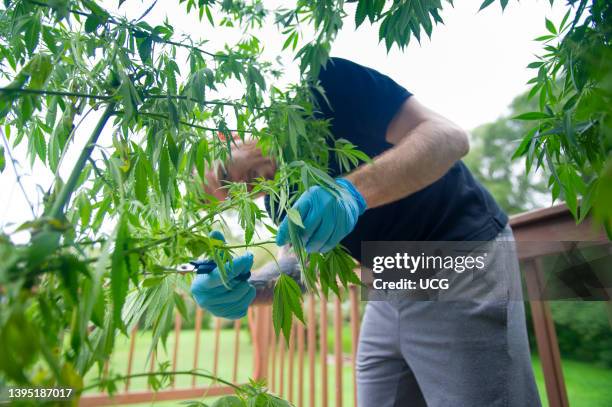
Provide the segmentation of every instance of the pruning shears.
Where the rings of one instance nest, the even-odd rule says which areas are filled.
[[[187,268],[193,265],[193,270],[198,274],[210,274],[217,266],[214,260],[207,258],[206,259],[190,261],[188,265],[186,263],[178,267],[183,270],[188,271]],[[234,280],[242,281],[246,281],[250,278],[251,274],[250,272],[248,273],[243,273],[237,276]]]
[[[188,263],[180,264],[177,268],[177,272],[185,273],[196,272],[196,274],[208,274],[212,272],[216,266],[216,263],[211,259],[204,259],[200,260],[193,260]]]

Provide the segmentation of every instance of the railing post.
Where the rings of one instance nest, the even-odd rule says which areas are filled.
[[[354,405],[357,406],[357,395],[356,372],[357,351],[359,338],[359,327],[360,323],[359,306],[358,290],[357,286],[354,285],[349,287],[350,309],[351,328],[352,346],[352,368]]]
[[[218,372],[218,366],[220,347],[220,341],[221,321],[220,317],[215,319],[214,343],[213,369],[212,370],[213,376],[217,376]]]
[[[278,374],[279,380],[278,393],[280,397],[284,397],[284,377],[285,353],[285,349],[286,339],[281,332],[278,338],[279,356],[279,376]]]
[[[295,344],[297,324],[301,324],[301,322],[294,317],[289,343],[288,360],[288,399],[291,403],[294,399],[293,394],[294,382],[294,362]]]
[[[532,315],[534,329],[540,358],[542,365],[549,404],[552,407],[569,407],[556,332],[548,303],[542,299],[543,286],[542,275],[539,259],[529,259],[524,262],[525,272],[525,278]]]
[[[304,325],[300,322],[298,322],[297,329],[297,337],[298,359],[298,401],[297,406],[304,406],[304,360],[305,338],[305,329]]]
[[[308,304],[307,350],[308,351],[309,369],[309,407],[315,407],[316,403],[316,398],[315,366],[316,344],[316,331],[315,308],[314,294],[310,294]]]
[[[180,313],[176,311],[175,318],[175,339],[173,353],[172,366],[172,370],[175,371],[177,370],[177,361],[178,357],[179,341],[181,330],[181,325],[182,319]],[[172,377],[172,383],[171,387],[175,389],[176,383],[176,377]]]
[[[239,360],[240,342],[241,324],[241,320],[239,319],[234,322],[235,335],[234,354],[234,360],[232,377],[232,381],[237,384],[238,368]]]
[[[153,350],[150,355],[149,372],[151,373],[155,371],[156,354],[156,350]],[[147,388],[148,390],[151,389],[151,384],[147,379]]]
[[[193,368],[195,371],[198,367],[199,363],[200,335],[201,335],[201,326],[203,311],[201,307],[196,307],[195,320],[195,339],[193,361]],[[195,374],[192,378],[192,387],[196,386],[196,378]]]
[[[328,345],[327,330],[328,326],[327,317],[327,300],[323,294],[320,297],[320,352],[321,374],[321,399],[322,397],[321,407],[328,407],[328,376],[327,361]]]
[[[265,305],[259,305],[249,309],[249,319],[250,329],[252,334],[254,363],[253,378],[257,380],[265,379],[267,382],[268,370],[269,334],[270,334],[269,323],[269,306]]]
[[[128,376],[125,383],[125,392],[129,391],[130,384],[130,380],[129,376],[130,376],[132,372],[133,360],[134,356],[135,344],[136,337],[138,326],[136,325],[133,329],[131,333],[130,344],[128,359],[127,371],[126,375]]]
[[[273,324],[274,323],[269,323],[269,329],[271,337],[270,343],[271,349],[270,354],[269,352],[270,358],[270,369],[268,372],[268,381],[269,387],[272,391],[276,391],[276,380],[275,382],[276,374],[276,351],[278,340]],[[270,311],[270,318],[272,315]]]
[[[342,305],[340,297],[336,297],[335,302],[334,325],[334,337],[335,369],[336,378],[335,376],[336,392],[335,407],[342,407],[343,403],[342,395],[343,391],[343,354],[342,321]]]

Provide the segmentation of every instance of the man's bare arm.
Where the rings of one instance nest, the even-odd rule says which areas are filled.
[[[467,133],[450,121],[420,104],[414,97],[410,97],[402,106],[389,125],[387,130],[386,139],[393,147],[374,159],[373,163],[362,165],[346,177],[354,184],[366,201],[368,209],[396,201],[426,187],[444,175],[453,164],[469,151],[469,143]]]

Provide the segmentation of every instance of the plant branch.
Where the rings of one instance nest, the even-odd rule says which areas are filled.
[[[90,158],[92,156],[88,157],[88,160],[92,166],[92,168],[95,173],[107,186],[111,188],[111,191],[114,187],[105,177],[97,166],[94,159]]]
[[[85,98],[99,100],[111,100],[115,96],[109,95],[90,94],[88,93],[72,92],[52,90],[25,88],[0,88],[0,94],[23,94],[48,95]],[[153,95],[143,95],[142,99],[171,99],[188,100],[199,103],[196,99],[183,95],[161,94],[155,94]],[[209,101],[204,101],[203,104],[208,105],[216,105],[238,107],[248,108],[248,105],[220,100],[211,100]]]
[[[188,122],[180,120],[179,121],[180,124],[189,127],[203,130],[216,131],[221,131],[221,128],[216,128],[203,126]],[[139,115],[155,118],[166,120],[170,120],[169,116],[157,113],[147,112],[138,112]],[[227,129],[226,131],[241,133],[253,133],[249,130]],[[123,114],[123,111],[116,111],[116,113]]]
[[[203,373],[197,370],[185,370],[187,371],[159,372],[146,372],[121,376],[117,376],[113,378],[103,379],[84,387],[77,392],[82,393],[100,386],[101,384],[118,381],[123,381],[134,378],[143,377],[147,377],[165,375],[170,375],[174,376],[181,375],[188,375],[206,378],[221,383],[241,392],[243,389],[235,384],[210,374]]]
[[[173,235],[155,240],[141,246],[131,248],[123,251],[121,255],[123,256],[134,253],[141,253],[147,250],[159,245],[167,242],[171,240],[176,237],[180,233],[176,233]],[[218,249],[223,250],[229,250],[241,248],[260,247],[264,250],[266,250],[269,254],[273,254],[264,247],[270,244],[276,244],[275,240],[268,240],[248,244],[228,245],[219,246]],[[94,263],[98,261],[99,257],[92,257],[84,260],[85,263]],[[87,244],[94,244],[100,241],[95,241]],[[177,271],[176,269],[172,269],[168,268],[168,270]]]
[[[214,52],[207,51],[196,46],[162,38],[130,23],[123,23],[112,16],[108,11],[104,10],[108,16],[107,22],[117,26],[124,26],[134,33],[145,33],[149,34],[152,40],[156,42],[180,47],[190,49],[209,56],[216,59],[228,59],[227,55],[212,53]],[[94,14],[71,8],[68,11],[73,14],[88,18]],[[44,2],[33,0],[27,0],[29,3],[48,8],[54,8],[49,4]],[[248,59],[251,57],[245,56],[240,56],[235,59]],[[138,20],[142,19],[146,14],[139,18]]]
[[[33,217],[37,217],[36,216],[33,203],[30,200],[21,181],[22,175],[19,173],[15,164],[15,160],[12,155],[8,141],[3,131],[0,127],[0,133],[2,136],[3,142],[5,146],[7,154],[11,163],[13,170],[15,174],[16,180],[31,211]]]
[[[108,100],[112,98],[112,96],[106,95],[101,95],[73,92],[50,90],[39,89],[25,88],[10,88],[6,87],[4,88],[0,88],[0,94],[5,94],[9,95],[16,94],[23,94],[46,95],[62,96],[71,97],[76,97],[92,99],[101,100]]]
[[[63,214],[64,208],[68,203],[77,183],[86,162],[90,156],[103,129],[106,123],[113,113],[115,103],[113,102],[108,104],[85,146],[81,152],[67,181],[62,187],[51,208],[49,215],[54,218],[58,218]]]

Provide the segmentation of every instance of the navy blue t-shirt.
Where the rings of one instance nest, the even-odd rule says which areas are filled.
[[[354,230],[341,241],[355,259],[361,260],[361,241],[487,241],[493,239],[507,224],[508,218],[485,188],[475,180],[463,162],[459,161],[452,166],[447,173],[434,183],[400,200],[378,207],[366,210],[360,218]],[[335,138],[345,138],[372,158],[393,147],[385,138],[388,125],[400,107],[412,94],[388,77],[374,70],[341,58],[331,58],[318,76],[329,105],[322,96],[317,96],[321,117],[331,121],[331,131]],[[335,177],[341,175],[333,155],[330,160],[331,175]]]

